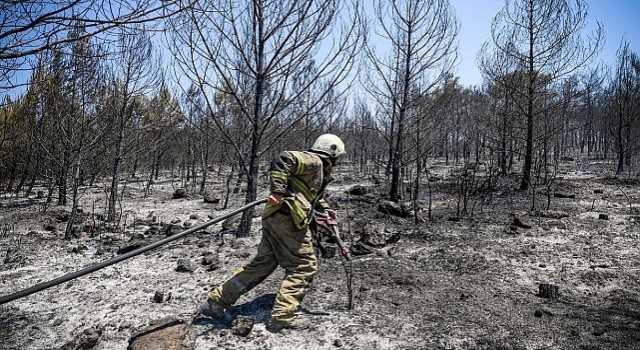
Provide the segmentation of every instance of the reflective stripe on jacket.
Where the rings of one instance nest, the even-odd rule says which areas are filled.
[[[322,159],[317,155],[313,153],[304,151],[286,151],[281,153],[272,160],[269,170],[269,191],[282,194],[284,200],[282,205],[272,206],[267,204],[264,209],[263,218],[267,217],[281,209],[285,205],[285,210],[289,212],[298,230],[308,224],[306,220],[311,209],[312,204],[325,179]],[[326,207],[326,202],[323,200],[318,201],[321,206]]]

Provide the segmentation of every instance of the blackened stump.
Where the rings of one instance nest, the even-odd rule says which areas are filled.
[[[551,299],[558,299],[559,297],[559,287],[551,284],[539,284],[539,296],[544,298]]]

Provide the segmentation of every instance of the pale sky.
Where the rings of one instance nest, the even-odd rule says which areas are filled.
[[[481,76],[476,64],[477,54],[481,46],[490,36],[490,27],[492,19],[502,8],[505,0],[449,0],[455,10],[461,27],[458,35],[459,47],[459,59],[455,75],[459,76],[461,85],[473,85],[480,86],[482,82]],[[604,27],[606,41],[603,49],[598,58],[612,68],[615,63],[617,50],[624,36],[629,42],[631,51],[640,54],[640,25],[637,20],[640,15],[640,0],[586,0],[589,6],[589,24],[593,26],[597,19]],[[18,75],[26,75],[25,72]]]
[[[502,8],[505,0],[448,0],[455,9],[461,28],[458,36],[459,44],[459,63],[456,75],[460,77],[460,84],[481,86],[481,76],[476,66],[476,56],[481,46],[490,36],[490,28],[492,19]],[[640,0],[585,0],[589,6],[588,17],[588,25],[593,26],[598,21],[603,25],[605,36],[605,45],[598,58],[610,66],[614,66],[617,51],[624,36],[629,42],[631,51],[640,54],[640,25],[638,21],[640,14]]]

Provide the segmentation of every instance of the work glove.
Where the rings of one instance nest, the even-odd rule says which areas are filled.
[[[338,216],[337,212],[331,209],[326,209],[327,214],[333,219],[337,221],[338,220]]]
[[[281,205],[283,201],[283,199],[282,194],[275,192],[271,192],[268,198],[267,199],[267,204],[274,206]]]

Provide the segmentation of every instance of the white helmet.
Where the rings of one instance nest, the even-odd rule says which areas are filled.
[[[324,134],[318,137],[311,148],[311,150],[327,155],[333,158],[336,158],[346,153],[344,144],[342,140],[337,136],[333,134]]]

